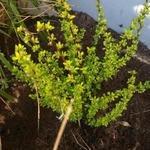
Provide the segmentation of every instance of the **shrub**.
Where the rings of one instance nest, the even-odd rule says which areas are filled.
[[[145,89],[150,88],[150,82],[148,81],[136,84],[136,72],[132,70],[129,72],[131,75],[127,82],[127,87],[115,91],[111,91],[103,94],[101,97],[97,96],[103,82],[113,78],[117,74],[121,67],[125,66],[126,64],[136,52],[140,34],[140,30],[143,25],[145,16],[148,14],[148,5],[146,2],[140,15],[131,22],[130,28],[125,30],[124,34],[122,34],[119,42],[113,38],[106,25],[106,19],[104,19],[104,14],[101,4],[97,1],[97,6],[99,14],[98,17],[98,22],[96,28],[92,46],[87,47],[87,52],[83,52],[83,39],[85,31],[77,27],[73,22],[75,16],[70,13],[71,9],[70,5],[64,0],[57,0],[57,6],[59,13],[62,34],[63,33],[65,42],[59,41],[57,39],[53,32],[55,27],[51,25],[51,22],[43,23],[39,21],[37,22],[36,29],[37,33],[34,33],[21,26],[17,30],[20,34],[24,43],[16,45],[14,57],[12,57],[14,64],[13,72],[18,79],[27,83],[31,88],[36,89],[40,98],[40,105],[46,107],[51,108],[55,111],[63,115],[65,113],[70,102],[73,101],[73,111],[70,117],[70,121],[84,120],[89,125],[96,127],[102,125],[107,126],[112,121],[117,119],[127,107],[128,103],[136,92],[141,93],[145,91]],[[100,38],[104,39],[103,43],[105,55],[102,59],[96,53],[96,47]],[[46,41],[49,48],[43,49],[41,45],[41,41],[39,37],[43,32],[46,37]],[[96,117],[97,112],[100,110],[104,111],[108,110],[111,102],[115,102],[115,107],[99,117]],[[28,50],[35,54],[37,56],[37,60],[33,60],[31,55]],[[32,95],[32,98],[36,98],[37,93]],[[124,55],[122,55],[122,49],[126,50]]]

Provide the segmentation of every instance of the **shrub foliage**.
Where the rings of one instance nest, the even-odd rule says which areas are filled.
[[[59,41],[56,37],[53,31],[54,31],[55,27],[51,25],[51,22],[43,23],[38,21],[36,25],[36,34],[21,26],[17,30],[25,44],[16,44],[14,57],[12,57],[14,64],[13,72],[18,79],[27,83],[32,88],[37,87],[41,106],[48,107],[61,114],[65,114],[68,105],[73,99],[73,111],[70,117],[70,121],[84,120],[89,125],[96,127],[102,125],[107,126],[112,121],[117,119],[127,107],[128,103],[136,92],[141,93],[145,91],[145,89],[150,88],[150,82],[146,81],[143,83],[136,83],[136,72],[132,70],[130,72],[130,77],[127,82],[127,87],[104,93],[100,98],[97,93],[101,90],[101,86],[103,82],[113,78],[124,65],[129,61],[136,51],[141,29],[144,23],[144,19],[148,13],[148,4],[144,3],[144,8],[139,16],[132,20],[130,27],[120,36],[120,42],[113,38],[106,25],[107,21],[104,17],[104,13],[101,5],[99,1],[97,2],[98,18],[98,22],[96,26],[95,33],[93,40],[92,46],[87,47],[87,52],[83,52],[83,39],[85,30],[80,28],[73,23],[75,16],[70,13],[71,9],[70,5],[64,0],[58,0],[56,5],[59,11],[59,17],[61,25],[61,30],[63,34],[65,42]],[[106,53],[102,59],[96,53],[97,45],[100,38],[104,38],[103,45],[104,45],[103,50]],[[45,33],[47,45],[49,48],[43,50],[41,41],[39,37],[43,33]],[[37,61],[33,60],[29,50],[37,56]],[[110,103],[115,102],[115,107],[110,109]],[[99,111],[105,112],[104,114],[97,117]],[[125,54],[122,56],[122,49],[125,49]],[[32,98],[37,98],[33,93]]]

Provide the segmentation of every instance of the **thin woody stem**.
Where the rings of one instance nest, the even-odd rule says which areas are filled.
[[[58,147],[59,145],[63,134],[67,123],[72,112],[72,106],[74,99],[72,99],[68,107],[63,120],[59,129],[59,131],[56,138],[54,145],[53,150],[58,150]]]

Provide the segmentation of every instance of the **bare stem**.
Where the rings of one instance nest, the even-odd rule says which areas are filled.
[[[64,118],[59,129],[59,131],[56,138],[54,145],[53,150],[58,150],[58,147],[60,143],[60,141],[62,137],[64,131],[67,123],[71,114],[72,110],[72,106],[74,99],[72,99],[69,105],[68,104],[67,110],[65,114]]]
[[[35,86],[37,100],[38,109],[37,112],[38,110],[37,115],[37,130],[39,135],[40,122],[40,98],[39,97],[37,85],[35,83],[34,88]]]
[[[11,112],[14,116],[15,114],[15,113],[11,108],[7,102],[1,97],[0,98],[0,99],[7,107]]]
[[[2,150],[2,144],[1,135],[0,138],[0,150]]]

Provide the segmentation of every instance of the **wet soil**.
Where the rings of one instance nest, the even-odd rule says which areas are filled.
[[[122,117],[120,117],[118,121],[112,124],[106,128],[106,127],[93,128],[88,126],[81,121],[80,123],[68,123],[60,145],[59,150],[150,150],[150,90],[148,90],[142,94],[136,94],[129,103],[127,111],[124,112]],[[12,109],[15,113],[15,115],[12,114],[4,104],[0,100],[0,134],[1,138],[2,150],[52,150],[53,145],[59,128],[62,121],[56,118],[57,114],[53,112],[49,109],[41,108],[40,130],[38,135],[37,130],[37,106],[36,102],[30,99],[28,95],[30,92],[29,88],[20,83],[16,83],[11,86],[10,90],[16,98],[15,102],[9,104]],[[120,88],[125,86],[128,78],[129,77],[128,70],[134,69],[138,71],[137,77],[137,81],[141,81],[150,80],[150,64],[142,62],[142,61],[134,57],[128,63],[126,67],[122,68],[118,74],[113,78],[115,79],[103,84],[103,91],[111,90]],[[87,29],[86,35],[84,39],[85,46],[90,44],[94,30],[96,22],[92,18],[85,14],[81,13],[77,13],[77,17],[74,22],[79,26]],[[138,54],[149,61],[150,55],[150,50],[140,42],[138,50]],[[110,30],[115,38],[119,40],[119,35],[111,29]],[[52,18],[54,25],[58,23],[56,18]],[[9,42],[14,50],[14,39],[12,39],[12,42]],[[13,51],[8,51],[9,55],[13,53]],[[101,43],[99,43],[99,49],[102,47]],[[1,48],[5,49],[6,44],[1,47]]]

